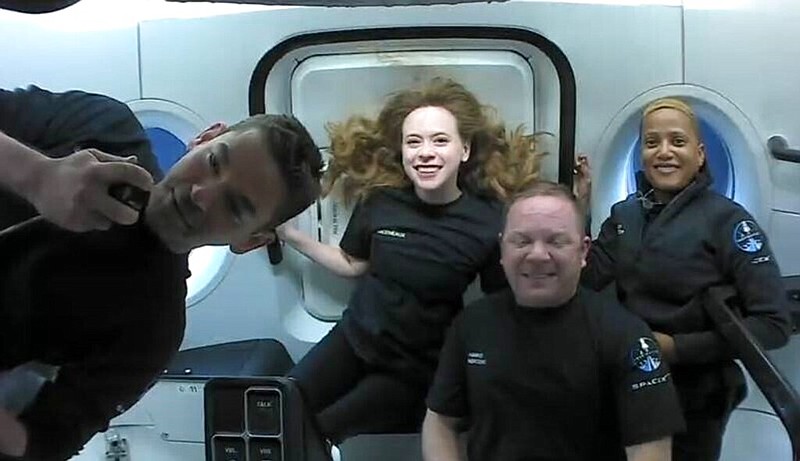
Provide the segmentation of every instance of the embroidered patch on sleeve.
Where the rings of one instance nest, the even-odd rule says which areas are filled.
[[[629,357],[631,368],[637,372],[632,377],[636,380],[629,383],[631,391],[637,391],[666,383],[669,381],[670,375],[666,367],[662,367],[662,358],[660,350],[656,341],[650,337],[639,337],[630,349]]]
[[[733,234],[733,241],[737,248],[742,251],[748,253],[755,253],[761,250],[764,244],[764,238],[763,234],[755,222],[751,220],[742,220],[736,224]]]
[[[631,366],[647,373],[654,372],[660,368],[662,361],[660,351],[656,342],[652,338],[646,337],[640,337],[632,347],[630,353]]]

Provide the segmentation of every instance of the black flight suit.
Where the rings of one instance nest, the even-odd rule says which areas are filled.
[[[780,272],[765,235],[752,216],[742,206],[709,189],[711,178],[702,171],[694,181],[665,205],[654,203],[648,199],[652,189],[641,171],[637,176],[639,191],[613,206],[610,217],[603,223],[599,236],[592,246],[581,282],[599,291],[614,280],[619,300],[629,309],[645,320],[653,331],[671,335],[674,339],[679,362],[671,366],[687,422],[687,433],[676,435],[673,460],[716,460],[719,456],[724,429],[731,412],[746,394],[745,380],[722,336],[717,333],[703,306],[707,288],[719,285],[731,285],[736,288],[744,316],[744,323],[765,348],[777,348],[787,343],[790,333],[790,319]]]

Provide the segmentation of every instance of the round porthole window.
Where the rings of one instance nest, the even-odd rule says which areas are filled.
[[[145,130],[154,151],[157,157],[159,167],[164,174],[183,156],[187,149],[186,143],[180,139],[174,134],[166,129],[159,127],[147,127]]]
[[[164,100],[137,100],[127,103],[143,126],[156,156],[161,170],[164,174],[187,152],[187,144],[208,125],[196,114],[183,106]],[[186,304],[189,308],[203,299],[215,289],[226,275],[234,256],[226,246],[205,246],[191,251],[189,255],[189,267],[191,275],[187,281],[187,293]]]

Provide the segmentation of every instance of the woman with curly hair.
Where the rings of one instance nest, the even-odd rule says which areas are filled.
[[[498,236],[502,227],[502,199],[538,178],[540,156],[533,136],[523,134],[521,128],[508,132],[466,88],[452,80],[436,79],[421,89],[401,91],[391,96],[376,119],[357,117],[329,126],[332,158],[325,179],[326,194],[339,182],[345,199],[357,199],[355,210],[339,246],[325,245],[289,226],[278,228],[278,236],[303,254],[340,276],[361,277],[340,322],[288,374],[297,381],[323,435],[334,443],[361,433],[389,433],[417,431],[425,414],[424,399],[435,369],[446,329],[463,306],[463,293],[478,274],[484,291],[491,292],[506,286],[499,260]]]

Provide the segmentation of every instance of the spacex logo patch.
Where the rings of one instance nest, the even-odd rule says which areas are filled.
[[[631,349],[630,355],[630,359],[633,367],[637,368],[642,371],[649,373],[658,370],[661,364],[661,358],[660,351],[657,344],[652,338],[646,337],[640,337]]]

